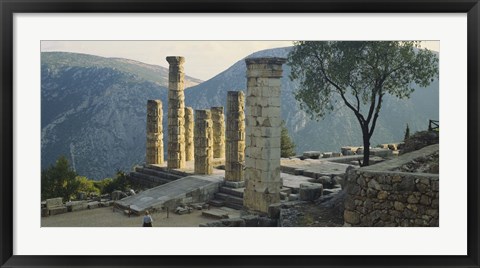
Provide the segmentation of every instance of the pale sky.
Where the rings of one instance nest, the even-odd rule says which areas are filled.
[[[130,59],[150,64],[159,65],[168,68],[168,64],[165,59],[168,56],[184,56],[186,59],[184,66],[186,74],[193,77],[204,80],[208,80],[243,58],[257,51],[272,48],[284,47],[292,45],[292,41],[41,41],[41,52],[53,51],[57,51],[83,53],[105,57],[117,57]],[[424,46],[432,50],[439,51],[439,41],[423,41]]]

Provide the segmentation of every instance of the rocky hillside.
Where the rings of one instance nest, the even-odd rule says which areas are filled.
[[[145,162],[146,103],[148,99],[160,99],[164,104],[164,129],[166,129],[167,88],[168,70],[164,68],[124,59],[100,57],[82,54],[50,52],[42,53],[41,112],[42,123],[41,147],[42,169],[51,164],[61,155],[65,155],[72,163],[78,173],[93,179],[101,179],[113,175],[117,169],[129,171],[133,165]],[[300,110],[292,94],[298,85],[288,79],[289,67],[285,65],[282,83],[282,114],[290,134],[297,145],[297,153],[307,150],[336,151],[343,145],[361,145],[361,136],[359,127],[352,113],[345,107],[339,106],[335,112],[318,122],[310,120],[308,116]],[[411,133],[428,128],[428,119],[438,119],[439,111],[438,81],[435,81],[429,88],[416,90],[409,100],[385,99],[375,133],[372,139],[372,145],[402,140],[406,124],[410,126]],[[191,87],[186,89],[186,105],[200,110],[214,106],[226,106],[226,92],[230,90],[245,90],[246,86],[244,58],[239,60],[228,69],[205,82],[187,76],[186,85]],[[290,48],[278,48],[255,53],[249,57],[271,56],[286,57]],[[167,142],[167,134],[163,139]]]
[[[124,59],[106,58],[82,54],[49,52],[42,53],[41,76],[41,147],[42,169],[51,164],[62,154],[68,158],[77,172],[90,178],[100,179],[114,175],[116,170],[130,170],[133,165],[144,162],[145,155],[146,119],[146,104],[148,99],[160,99],[166,105],[167,97],[168,69]],[[196,85],[202,80],[186,77],[187,85]]]
[[[284,65],[284,76],[282,80],[282,115],[290,134],[297,146],[297,153],[309,150],[332,151],[340,151],[340,146],[353,145],[362,145],[362,139],[360,127],[353,113],[340,101],[339,105],[335,111],[318,122],[310,119],[299,107],[294,97],[293,93],[299,85],[288,78],[290,71],[289,65]],[[438,81],[434,81],[428,88],[419,88],[406,100],[402,100],[386,95],[378,121],[377,126],[371,141],[372,146],[379,144],[404,140],[403,139],[407,122],[412,133],[418,130],[427,129],[429,119],[439,119],[439,98]],[[244,60],[242,59],[223,72],[213,78],[186,91],[186,105],[191,106],[197,109],[213,106],[226,106],[226,92],[230,90],[246,90],[246,83],[245,72],[246,68]],[[247,57],[260,57],[264,56],[279,57],[287,57],[290,47],[260,51]]]

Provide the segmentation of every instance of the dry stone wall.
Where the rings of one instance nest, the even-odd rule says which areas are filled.
[[[406,162],[399,157],[399,159],[388,161],[368,167],[352,170],[347,173],[348,179],[346,190],[347,196],[345,203],[344,220],[346,226],[401,226],[405,227],[416,226],[439,226],[439,175],[437,174],[403,172],[391,171]],[[431,153],[432,149],[428,149],[424,151],[416,154],[421,155],[425,155]],[[381,170],[384,168],[388,168],[388,170]]]
[[[162,102],[159,100],[147,100],[147,127],[146,134],[147,132],[146,149],[146,164],[162,164],[164,161],[163,135],[162,116],[163,118]]]

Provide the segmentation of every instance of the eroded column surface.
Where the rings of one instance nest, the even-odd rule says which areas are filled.
[[[195,174],[212,174],[213,170],[213,132],[211,112],[210,110],[195,110],[194,143],[194,150],[195,154],[194,165],[194,170]]]
[[[213,158],[225,158],[225,132],[224,111],[224,107],[212,107],[211,110],[213,126]]]
[[[246,141],[245,164],[246,166],[244,174],[245,182],[244,205],[248,209],[267,213],[269,204],[278,203],[280,199],[279,193],[282,186],[280,175],[280,138],[281,130],[280,101],[282,69],[282,65],[286,60],[282,58],[252,58],[246,59],[247,71],[246,123]]]
[[[243,91],[229,91],[227,94],[226,119],[226,144],[225,167],[225,181],[243,181],[243,172],[245,157],[245,125],[244,102],[245,99]]]
[[[166,58],[169,64],[168,107],[168,146],[167,151],[168,155],[167,164],[167,168],[184,168],[186,159],[185,154],[185,133],[184,124],[185,120],[184,115],[184,67],[183,69],[184,57],[171,56]]]
[[[185,110],[185,153],[186,161],[190,161],[194,160],[194,120],[193,109],[190,107],[186,107]]]
[[[164,160],[163,135],[162,117],[163,115],[162,106],[162,102],[159,100],[147,100],[147,119],[146,134],[147,138],[146,145],[146,164],[162,164]]]

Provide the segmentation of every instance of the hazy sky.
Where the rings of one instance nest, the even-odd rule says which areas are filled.
[[[150,64],[160,65],[168,68],[168,64],[165,59],[168,56],[183,56],[187,59],[184,65],[186,74],[190,76],[204,80],[207,80],[228,68],[239,60],[257,51],[265,49],[289,46],[292,46],[292,41],[41,41],[41,52],[52,51],[58,51],[82,53],[96,55],[106,57],[117,57],[131,59]],[[425,41],[425,47],[439,52],[439,42],[433,41]]]

